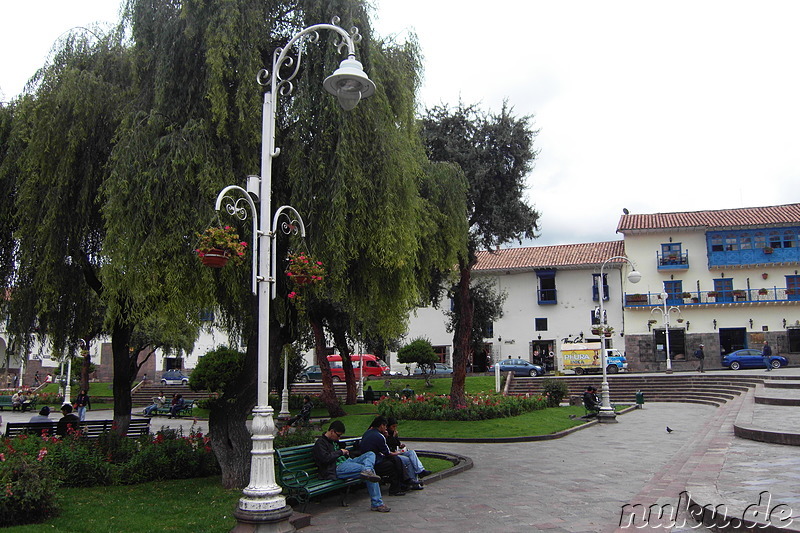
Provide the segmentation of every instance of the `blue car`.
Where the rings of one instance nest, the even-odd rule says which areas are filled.
[[[298,376],[298,380],[303,383],[321,381],[321,375],[322,375],[320,367],[317,365],[312,365],[303,370]]]
[[[524,376],[536,377],[544,374],[544,369],[540,366],[521,359],[506,359],[499,362],[501,373],[508,372],[513,372],[515,376],[521,377]],[[489,366],[489,372],[494,372],[494,365]]]
[[[760,350],[756,349],[741,349],[722,356],[721,365],[727,367],[733,370],[737,370],[745,368],[765,368],[764,362]],[[788,361],[784,356],[772,355],[770,358],[770,366],[775,369],[788,365]]]

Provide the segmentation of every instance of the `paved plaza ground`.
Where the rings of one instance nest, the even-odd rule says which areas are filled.
[[[632,531],[638,528],[619,529],[624,505],[678,505],[682,490],[702,497],[710,505],[726,504],[737,513],[758,503],[762,492],[768,491],[771,509],[780,504],[791,511],[794,521],[787,530],[800,531],[800,448],[735,438],[732,425],[743,405],[753,401],[751,390],[720,407],[683,403],[647,403],[644,408],[618,417],[618,424],[595,425],[556,440],[505,444],[428,442],[410,444],[414,449],[456,453],[473,459],[473,469],[429,483],[423,491],[413,491],[405,496],[384,497],[392,512],[387,514],[371,513],[366,491],[359,491],[350,498],[350,507],[341,507],[336,496],[311,501],[306,511],[312,515],[311,526],[301,530],[306,533],[417,532],[595,532]],[[753,423],[795,431],[800,427],[800,408],[755,405]],[[650,521],[660,531],[709,531],[679,513],[677,526]],[[189,430],[194,420],[155,417],[152,422],[153,431],[163,426]],[[5,421],[26,421],[31,414],[1,413]],[[90,419],[110,418],[110,411],[89,411]],[[800,369],[783,369],[776,371],[800,380]],[[763,371],[740,371],[737,375],[763,375]],[[208,423],[199,420],[196,427],[206,432]],[[667,434],[666,425],[675,430]]]

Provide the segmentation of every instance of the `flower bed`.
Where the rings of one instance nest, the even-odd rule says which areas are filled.
[[[457,409],[450,408],[450,395],[439,395],[421,394],[407,398],[397,399],[385,397],[380,399],[377,403],[378,413],[386,417],[392,417],[404,420],[456,420],[460,421],[481,420],[515,416],[547,407],[547,399],[543,396],[505,396],[493,394],[469,395],[465,397],[466,405]]]
[[[0,481],[5,497],[0,498],[0,526],[29,523],[43,520],[58,513],[56,491],[59,486],[127,485],[149,481],[209,476],[221,472],[210,446],[210,439],[201,433],[192,431],[188,436],[173,430],[165,430],[136,440],[114,434],[108,434],[91,441],[69,436],[65,438],[28,435],[0,440]]]

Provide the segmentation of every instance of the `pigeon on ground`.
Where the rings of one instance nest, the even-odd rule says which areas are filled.
[[[668,426],[666,426],[666,429],[667,433],[670,433],[674,431],[673,429],[672,429]]]

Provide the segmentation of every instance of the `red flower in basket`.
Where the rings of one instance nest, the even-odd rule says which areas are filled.
[[[214,268],[221,268],[225,266],[229,260],[234,264],[240,264],[244,257],[247,243],[240,240],[239,236],[235,229],[231,226],[224,226],[222,227],[211,227],[207,229],[201,234],[197,234],[199,241],[196,251],[199,258],[204,265]]]
[[[289,255],[289,264],[285,274],[298,289],[303,286],[312,285],[322,282],[325,272],[322,262],[318,261],[308,254],[299,253],[294,255]]]

